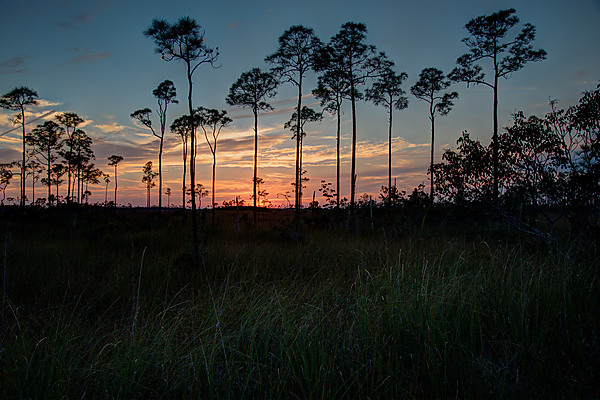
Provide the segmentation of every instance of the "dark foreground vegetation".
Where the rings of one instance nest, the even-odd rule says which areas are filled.
[[[551,241],[543,241],[487,214],[459,208],[376,209],[372,219],[366,208],[357,212],[357,235],[350,235],[344,224],[346,212],[335,215],[335,210],[304,210],[300,238],[296,238],[292,211],[264,210],[258,217],[259,228],[254,231],[251,211],[218,210],[215,233],[208,230],[210,217],[200,214],[201,246],[197,263],[193,259],[189,229],[181,211],[164,210],[159,221],[156,211],[81,208],[0,209],[4,279],[0,356],[0,397],[41,399],[76,398],[265,398],[600,397],[596,379],[600,368],[598,265],[598,245],[590,233],[581,234],[565,222]]]

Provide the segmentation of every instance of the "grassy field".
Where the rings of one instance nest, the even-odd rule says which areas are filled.
[[[349,235],[342,216],[320,210],[306,212],[300,238],[295,236],[292,216],[286,211],[261,212],[258,230],[251,229],[251,212],[218,211],[216,233],[209,232],[210,215],[203,215],[200,256],[196,264],[191,253],[190,224],[179,211],[165,211],[159,221],[156,211],[87,209],[29,210],[24,216],[15,208],[0,210],[0,231],[4,280],[0,356],[0,399],[148,398],[432,398],[599,397],[600,331],[597,243],[571,235],[553,245],[542,244],[496,221],[442,209],[423,220],[424,212],[377,212],[373,221],[367,214],[360,216],[358,234]]]

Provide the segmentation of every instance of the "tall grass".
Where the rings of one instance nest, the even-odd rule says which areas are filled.
[[[566,253],[536,245],[507,231],[489,231],[475,227],[460,229],[414,228],[395,236],[378,229],[355,238],[339,230],[307,228],[301,243],[289,238],[284,219],[259,232],[228,229],[204,237],[201,264],[192,265],[188,239],[176,215],[157,225],[150,216],[132,214],[116,216],[85,215],[74,228],[61,223],[63,218],[27,221],[22,241],[14,234],[7,252],[7,306],[4,310],[0,364],[0,398],[368,398],[497,397],[596,397],[600,394],[595,381],[599,370],[598,271],[594,260],[583,251]]]

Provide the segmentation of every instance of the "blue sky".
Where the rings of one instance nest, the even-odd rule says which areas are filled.
[[[0,1],[0,93],[5,93],[17,86],[27,86],[37,91],[43,102],[32,111],[35,117],[49,111],[74,111],[88,121],[84,129],[94,139],[97,165],[109,173],[105,158],[114,153],[126,156],[118,183],[124,203],[145,204],[141,168],[148,159],[157,164],[157,142],[146,129],[135,125],[128,115],[136,109],[155,106],[152,90],[166,78],[175,82],[180,100],[184,100],[187,92],[183,65],[164,62],[153,52],[153,42],[141,34],[156,17],[173,22],[180,16],[192,16],[204,27],[207,45],[220,48],[219,69],[202,66],[195,75],[194,104],[227,110],[235,121],[223,131],[218,156],[217,201],[228,200],[239,194],[247,198],[251,191],[252,120],[248,110],[230,107],[224,101],[229,88],[241,73],[255,67],[267,68],[262,59],[276,50],[277,38],[291,25],[300,24],[311,27],[326,42],[347,21],[364,22],[370,31],[366,40],[395,61],[397,70],[409,74],[405,86],[407,93],[423,68],[433,66],[449,72],[467,48],[461,41],[467,33],[463,26],[474,17],[514,6],[522,23],[529,22],[538,28],[534,46],[548,51],[547,61],[529,64],[500,85],[500,125],[508,125],[515,110],[540,115],[548,111],[548,99],[558,99],[564,108],[577,102],[582,91],[594,88],[600,79],[600,0],[548,1],[394,1],[390,0],[352,1],[178,1],[98,0]],[[259,171],[273,202],[280,203],[293,178],[293,142],[283,126],[293,110],[295,89],[285,84],[272,102],[277,110],[260,116]],[[426,105],[409,95],[409,108],[394,113],[394,174],[400,188],[408,191],[421,182],[426,183],[430,134]],[[487,143],[492,135],[492,92],[486,87],[455,86],[460,95],[449,115],[436,121],[436,155],[439,160],[444,148],[453,146],[463,129]],[[358,192],[378,193],[379,187],[387,182],[386,148],[387,118],[385,110],[363,102],[358,107],[359,141]],[[335,181],[334,118],[328,117],[321,123],[308,126],[304,162],[310,179],[306,194],[318,189],[320,180]],[[166,186],[179,193],[181,168],[180,151],[176,137],[168,133],[165,167]],[[343,195],[349,196],[350,110],[345,110],[343,126]],[[0,136],[0,163],[18,159],[19,132],[15,131]],[[205,142],[199,141],[198,180],[210,187],[210,158]],[[12,129],[8,112],[0,111],[0,135]],[[170,108],[170,121],[186,112],[182,105]],[[97,187],[91,201],[103,201],[103,189]],[[304,93],[309,94],[316,79],[310,76]],[[316,102],[308,95],[305,104]]]

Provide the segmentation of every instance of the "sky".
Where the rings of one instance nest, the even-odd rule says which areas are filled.
[[[454,1],[346,0],[256,0],[252,1],[150,0],[0,0],[0,95],[24,85],[38,92],[39,104],[28,109],[27,120],[43,117],[28,125],[28,130],[62,112],[75,112],[87,121],[82,127],[92,139],[96,165],[114,178],[106,157],[117,153],[125,158],[119,166],[119,204],[146,205],[146,191],[142,179],[142,165],[151,160],[158,169],[158,139],[129,117],[134,110],[145,108],[158,109],[151,91],[167,78],[175,83],[180,104],[168,106],[168,123],[186,113],[187,86],[184,64],[163,61],[154,51],[154,42],[142,34],[156,17],[173,23],[183,15],[196,19],[204,31],[207,46],[219,48],[218,69],[203,64],[194,75],[194,105],[226,110],[234,122],[222,129],[217,156],[216,202],[220,204],[237,196],[249,203],[252,190],[253,119],[249,109],[228,106],[225,101],[230,87],[242,73],[256,67],[267,70],[264,58],[276,51],[278,37],[293,24],[311,27],[325,43],[348,21],[365,23],[368,29],[367,41],[395,62],[395,71],[409,74],[403,88],[408,93],[423,68],[436,67],[448,73],[468,48],[460,41],[468,35],[464,26],[470,19],[512,7],[521,21],[515,32],[525,23],[532,23],[537,30],[533,47],[547,50],[547,60],[529,64],[499,84],[499,126],[508,126],[515,111],[541,116],[549,111],[548,100],[557,99],[561,108],[576,104],[583,91],[594,89],[600,80],[600,0],[536,0],[520,1],[458,0]],[[270,102],[275,110],[259,115],[259,175],[273,205],[287,205],[285,197],[294,179],[295,140],[283,126],[295,109],[297,88],[284,83]],[[393,113],[393,177],[399,189],[409,192],[420,183],[428,185],[430,130],[427,104],[409,94],[409,107]],[[449,115],[436,118],[435,156],[438,163],[445,148],[456,147],[456,140],[465,130],[486,144],[490,142],[492,129],[492,90],[486,87],[457,84],[450,87],[461,95]],[[382,185],[387,185],[387,110],[364,101],[357,104],[358,133],[357,196],[366,193],[378,197]],[[314,191],[320,204],[324,203],[318,190],[322,179],[335,185],[335,117],[327,114],[321,123],[307,124],[303,158],[308,179],[303,205],[310,203]],[[167,131],[163,159],[164,188],[172,189],[171,204],[181,206],[181,144],[175,135]],[[11,112],[0,109],[0,164],[20,159],[21,132],[11,122]],[[351,113],[346,102],[342,117],[342,196],[350,197]],[[197,181],[211,190],[212,158],[203,137],[198,137]],[[315,74],[307,75],[303,103],[320,110],[319,105],[310,93],[316,82]],[[91,202],[104,202],[104,184],[91,187]],[[18,176],[6,191],[7,197],[18,197]],[[158,188],[152,190],[152,204],[158,204]],[[36,197],[45,191],[38,185]],[[155,110],[153,124],[159,126]]]

